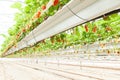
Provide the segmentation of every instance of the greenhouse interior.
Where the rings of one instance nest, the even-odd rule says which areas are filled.
[[[120,80],[120,0],[0,0],[0,46],[0,80]]]

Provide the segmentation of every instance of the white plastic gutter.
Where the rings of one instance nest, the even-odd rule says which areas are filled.
[[[26,47],[29,45],[30,45],[42,40],[54,35],[71,28],[75,26],[83,23],[100,16],[110,12],[112,11],[120,8],[120,0],[71,0],[71,1],[55,14],[54,16],[50,17],[45,21],[41,24],[23,39],[17,44],[17,48],[12,47],[5,55],[10,54],[16,51]],[[73,11],[74,13],[74,14],[72,13]],[[26,43],[27,41],[27,45]],[[74,15],[75,14],[77,15]]]

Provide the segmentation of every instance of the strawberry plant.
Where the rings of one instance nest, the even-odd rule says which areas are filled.
[[[51,37],[38,42],[36,44],[15,52],[16,54],[20,54],[27,55],[26,51],[27,52],[30,54],[34,53],[35,52],[43,52],[44,55],[44,53],[56,50],[72,46],[79,44],[83,46],[87,44],[91,44],[97,41],[101,41],[106,40],[106,42],[109,37],[115,38],[114,35],[119,35],[120,27],[120,14],[116,13],[109,16],[104,16],[103,19],[101,19],[89,22],[88,23],[76,26],[74,28]],[[52,16],[60,9],[71,0],[53,0],[53,4],[46,10],[47,8],[47,4],[48,4],[50,0],[25,0],[26,6],[22,6],[21,4],[16,3],[11,7],[17,8],[20,12],[15,14],[15,21],[16,21],[15,25],[8,30],[9,36],[5,37],[5,42],[2,44],[1,53],[5,54],[4,53],[6,52],[12,47],[14,46],[14,48],[19,41],[20,41],[28,34],[39,25],[43,22],[48,19],[48,17]],[[103,43],[99,45],[102,47],[103,49],[105,45]],[[110,50],[108,50],[108,53],[110,53]]]

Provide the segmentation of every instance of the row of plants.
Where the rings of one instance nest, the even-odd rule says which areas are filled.
[[[10,48],[14,46],[15,48],[16,46],[16,44],[20,41],[28,34],[39,25],[44,21],[48,19],[47,18],[54,15],[58,10],[63,9],[61,8],[71,0],[25,0],[25,4],[23,6],[22,4],[18,2],[13,4],[11,7],[14,8],[18,9],[19,11],[20,12],[16,13],[14,21],[15,19],[16,23],[8,30],[9,36],[5,37],[5,40],[3,44],[2,45],[1,53],[3,54],[7,52]]]
[[[105,46],[107,42],[115,42],[113,43],[118,44],[120,41],[120,32],[119,34],[120,28],[120,14],[118,13],[117,13],[107,16],[104,17],[93,21],[88,22],[84,24],[79,25],[69,30],[65,31],[61,33],[50,37],[41,41],[40,41],[34,45],[33,46],[29,46],[25,48],[20,50],[13,53],[13,55],[20,55],[17,57],[28,55],[28,54],[30,55],[34,54],[47,55],[51,55],[50,53],[54,51],[56,51],[60,49],[64,49],[68,48],[72,46],[78,46],[78,48],[82,48],[81,47],[86,45],[90,45],[94,43],[98,42],[99,46],[104,49],[104,45]],[[114,49],[109,49],[111,50],[107,49],[106,51],[102,50],[105,52],[111,53],[109,52],[111,51],[112,53]],[[118,52],[114,52],[119,54],[119,53],[120,48],[115,48]],[[99,52],[101,52],[100,50]]]

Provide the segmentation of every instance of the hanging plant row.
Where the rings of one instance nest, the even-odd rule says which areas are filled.
[[[25,7],[21,7],[23,6],[19,3],[16,3],[11,7],[19,9],[21,13],[17,13],[15,16],[15,18],[16,24],[8,30],[9,35],[10,34],[9,38],[11,38],[10,40],[6,39],[7,45],[6,43],[3,43],[3,48],[2,46],[1,52],[5,53],[8,49],[9,48],[13,47],[13,46],[15,47],[18,42],[22,40],[25,36],[44,21],[50,16],[52,16],[67,3],[71,0],[63,0],[65,1],[59,0],[25,0],[26,5]],[[17,6],[15,5],[19,5],[19,7]],[[8,43],[9,43],[11,44],[8,45]],[[12,40],[12,44],[11,42]]]
[[[120,33],[119,35],[120,28],[120,24],[119,26],[120,20],[119,21],[120,17],[120,14],[119,13],[113,14],[109,16],[108,15],[109,19],[105,20],[103,19],[105,18],[94,21],[88,22],[88,23],[77,26],[76,26],[72,29],[66,31],[59,34],[55,35],[43,40],[32,46],[30,46],[28,47],[15,52],[12,54],[18,57],[24,56],[29,54],[30,55],[34,54],[45,55],[51,55],[50,53],[54,51],[56,51],[60,49],[64,49],[69,48],[73,46],[75,47],[79,45],[78,49],[82,49],[82,47],[86,45],[90,45],[96,43],[96,41],[101,49],[102,50],[95,50],[98,52],[103,52],[101,51],[108,53],[108,54],[112,53],[119,54],[120,49],[118,46],[118,48],[116,47],[112,49],[103,49],[106,47],[107,43],[111,43],[114,42],[116,44],[120,43]],[[115,46],[114,44],[113,46]]]

